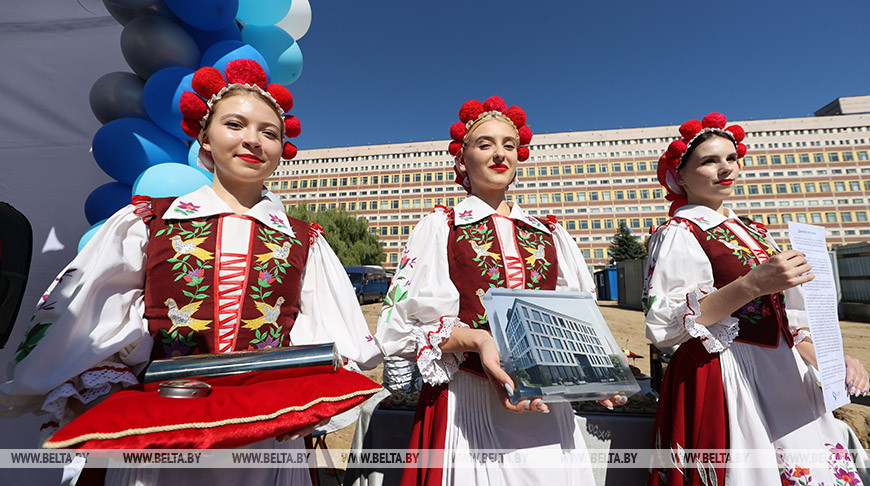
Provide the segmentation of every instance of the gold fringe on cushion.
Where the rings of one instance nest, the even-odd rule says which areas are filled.
[[[116,439],[136,435],[143,435],[151,433],[189,429],[202,429],[213,428],[227,425],[248,423],[272,420],[286,413],[303,411],[317,404],[325,402],[337,402],[364,395],[371,395],[383,389],[382,386],[374,389],[358,391],[341,396],[329,397],[321,397],[303,405],[287,407],[272,413],[245,417],[241,417],[211,422],[198,422],[129,429],[116,432],[104,433],[99,432],[84,434],[76,438],[55,442],[50,438],[43,444],[43,448],[51,449],[66,448],[78,443],[93,440],[105,440]]]

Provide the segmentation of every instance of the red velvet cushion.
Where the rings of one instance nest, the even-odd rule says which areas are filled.
[[[47,448],[124,449],[163,448],[194,449],[240,447],[311,425],[354,407],[382,388],[361,374],[340,369],[338,373],[327,372],[313,373],[311,369],[290,369],[249,373],[201,380],[213,385],[211,395],[200,398],[174,398],[158,396],[157,383],[132,387],[115,393],[74,420],[51,437],[43,445]]]

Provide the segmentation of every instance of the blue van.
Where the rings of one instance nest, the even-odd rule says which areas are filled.
[[[360,304],[373,301],[381,301],[387,293],[389,284],[389,280],[385,271],[382,267],[371,265],[362,266],[344,267],[352,284]]]

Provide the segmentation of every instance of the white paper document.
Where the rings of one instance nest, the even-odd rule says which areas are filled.
[[[814,345],[826,410],[829,412],[850,402],[845,380],[846,369],[840,328],[837,309],[836,287],[826,244],[824,227],[793,222],[788,222],[789,236],[792,248],[803,253],[811,266],[815,279],[802,285],[807,316]]]

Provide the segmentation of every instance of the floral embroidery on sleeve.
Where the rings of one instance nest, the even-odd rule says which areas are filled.
[[[39,316],[42,311],[53,311],[58,301],[49,301],[52,292],[57,285],[77,271],[75,268],[69,268],[57,277],[49,291],[40,298],[36,311],[30,321],[30,325],[16,351],[16,355],[14,359],[15,363],[22,361],[25,357],[31,353],[38,343],[45,335],[48,329],[53,323],[39,320]]]
[[[381,314],[386,313],[386,321],[389,321],[393,309],[396,304],[408,298],[408,292],[401,287],[409,285],[411,281],[406,277],[406,273],[405,269],[413,270],[417,257],[410,258],[407,247],[405,248],[396,271],[396,275],[387,294],[384,298],[383,306],[381,310]]]

